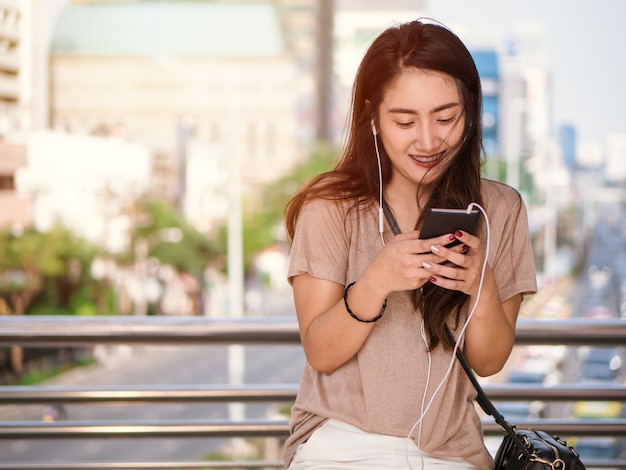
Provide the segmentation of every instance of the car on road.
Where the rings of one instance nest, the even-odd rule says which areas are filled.
[[[561,353],[554,355],[555,350],[533,347],[527,347],[518,359],[515,365],[508,373],[505,382],[522,386],[527,385],[544,386],[558,384],[561,378],[557,365],[562,361]],[[507,421],[514,424],[525,419],[536,419],[544,417],[546,409],[545,403],[538,400],[532,401],[502,401],[497,404],[497,408]]]
[[[561,382],[562,376],[558,366],[558,360],[545,354],[538,354],[533,350],[527,348],[527,354],[519,358],[515,366],[509,371],[507,381],[513,383],[539,384],[549,386],[555,385]]]
[[[611,437],[581,437],[574,440],[572,443],[576,451],[580,456],[582,462],[589,460],[613,460],[621,458],[622,451],[618,439]]]
[[[581,361],[580,380],[583,382],[605,382],[612,383],[618,379],[618,375],[622,366],[622,361],[617,348],[607,347],[593,347],[581,349]]]
[[[616,419],[621,417],[622,409],[623,407],[621,402],[617,401],[579,401],[574,404],[573,412],[574,418],[595,419]]]
[[[495,406],[500,413],[509,423],[514,424],[518,423],[527,419],[536,419],[544,417],[546,407],[544,402],[536,400],[534,401],[507,401],[497,402]]]
[[[611,347],[584,347],[579,349],[580,364],[579,383],[584,384],[613,384],[620,381],[619,374],[622,364],[619,348]],[[623,404],[618,401],[579,401],[574,404],[573,413],[575,418],[604,419],[613,419],[620,418],[623,410]]]

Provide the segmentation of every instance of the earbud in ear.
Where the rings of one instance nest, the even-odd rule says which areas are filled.
[[[377,134],[377,132],[375,124],[373,118],[371,121],[372,132],[375,137]]]

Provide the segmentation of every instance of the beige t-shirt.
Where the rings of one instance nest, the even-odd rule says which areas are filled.
[[[306,441],[313,431],[330,418],[348,423],[368,432],[406,437],[420,416],[421,403],[428,373],[428,357],[425,344],[420,335],[421,316],[413,307],[410,291],[390,293],[384,315],[374,326],[368,338],[356,355],[330,374],[322,374],[305,363],[298,394],[291,415],[291,433],[285,445],[285,461],[288,466],[298,445]],[[309,201],[304,205],[299,215],[291,251],[289,278],[304,273],[344,285],[357,280],[382,247],[378,227],[378,210],[374,205],[365,210],[351,209],[351,202],[335,202],[317,199]],[[473,404],[476,392],[460,366],[452,358],[451,352],[438,347],[431,355],[432,364],[426,402],[430,401],[434,390],[438,387],[451,362],[455,362],[451,373],[435,397],[423,420],[420,446],[422,451],[435,456],[464,458],[480,469],[493,468],[492,460],[483,443],[482,426]],[[513,189],[500,183],[483,180],[482,192],[491,232],[489,262],[497,283],[501,300],[505,300],[518,293],[532,293],[536,291],[535,265],[529,238],[526,209],[520,195]],[[394,237],[386,226],[385,239]],[[411,436],[415,442],[418,436],[415,430]],[[481,239],[485,241],[483,222]]]

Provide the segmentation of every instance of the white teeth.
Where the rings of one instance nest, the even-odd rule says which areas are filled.
[[[443,153],[439,153],[435,155],[427,158],[415,156],[416,155],[410,155],[412,159],[413,159],[421,163],[430,163],[437,160],[438,159],[443,155]]]

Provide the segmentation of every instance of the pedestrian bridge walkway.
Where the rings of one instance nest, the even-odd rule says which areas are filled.
[[[0,317],[0,345],[30,347],[89,347],[101,344],[136,345],[263,345],[268,347],[300,343],[295,318],[257,318],[223,319],[192,317],[26,317]],[[277,448],[288,433],[288,418],[282,414],[261,419],[206,419],[142,420],[62,421],[50,422],[16,419],[0,421],[0,440],[73,440],[78,447],[89,440],[118,439],[136,443],[156,438],[178,440],[193,438],[267,441]],[[147,385],[142,387],[54,386],[0,386],[0,406],[61,403],[93,405],[98,404],[153,405],[207,403],[249,404],[256,403],[291,404],[295,397],[298,384],[241,384],[203,385],[200,378],[196,385]],[[518,323],[516,345],[626,346],[626,321],[607,319],[598,320],[578,319],[540,320],[521,318]],[[77,461],[70,454],[62,461],[13,461],[12,455],[0,455],[0,469],[141,469],[282,468],[282,461],[276,452],[255,455],[253,459],[153,461],[148,451],[143,461],[123,461],[113,454],[107,462]],[[485,385],[486,392],[494,401],[537,400],[550,403],[580,401],[626,403],[626,385],[564,383],[549,387],[502,383]],[[623,415],[615,419],[540,418],[515,422],[518,427],[540,429],[567,439],[571,437],[605,437],[626,439],[626,420]],[[622,454],[617,460],[586,460],[587,468],[626,468],[626,458]],[[487,417],[483,422],[486,439],[503,435],[498,425]]]

